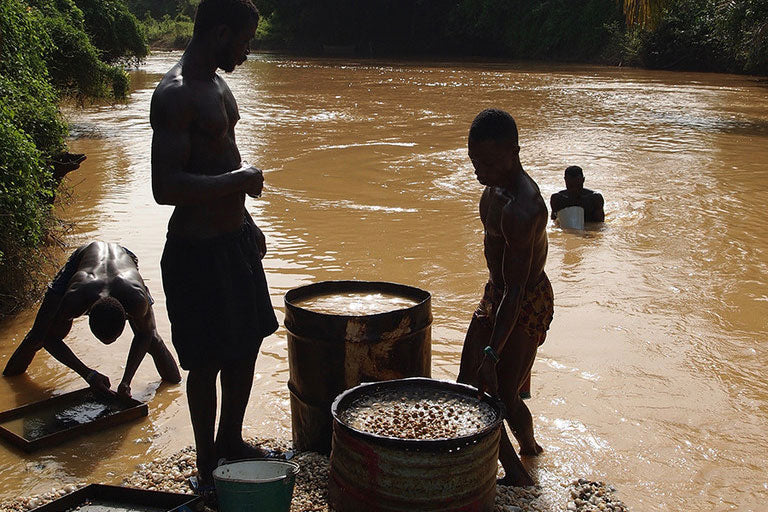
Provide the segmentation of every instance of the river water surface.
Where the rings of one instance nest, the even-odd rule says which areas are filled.
[[[391,62],[301,59],[256,54],[227,78],[241,109],[236,133],[243,158],[265,169],[266,185],[262,199],[247,199],[247,207],[269,240],[265,264],[273,302],[282,321],[284,293],[297,286],[329,279],[383,280],[418,286],[433,293],[433,377],[455,379],[464,334],[487,277],[477,205],[481,192],[466,154],[466,132],[476,112],[493,105],[511,111],[519,123],[522,164],[540,185],[545,199],[563,187],[563,168],[574,163],[584,168],[587,186],[605,194],[607,222],[580,234],[549,227],[550,255],[546,266],[555,290],[556,318],[534,366],[532,409],[538,439],[546,452],[525,464],[542,483],[554,485],[565,478],[586,477],[611,482],[632,510],[766,510],[768,491],[768,388],[765,371],[768,356],[768,86],[750,77],[524,63]],[[141,271],[154,296],[159,333],[171,343],[159,265],[170,207],[156,205],[151,195],[149,101],[156,82],[180,54],[154,54],[133,76],[134,92],[125,105],[68,108],[72,131],[71,150],[89,155],[83,166],[64,181],[72,196],[59,215],[74,224],[68,250],[92,238],[120,242],[138,254]],[[150,418],[27,456],[0,444],[0,500],[80,481],[120,482],[136,465],[193,443],[183,386],[162,385],[148,357],[133,380],[133,396],[150,402]],[[290,437],[286,335],[283,327],[263,343],[246,422],[247,435]],[[83,386],[79,377],[41,352],[23,378],[0,378],[0,411]],[[130,341],[129,329],[113,346],[102,346],[90,335],[85,318],[76,321],[68,341],[84,362],[119,381]],[[0,327],[0,366],[5,362],[30,327],[37,309],[30,309]]]

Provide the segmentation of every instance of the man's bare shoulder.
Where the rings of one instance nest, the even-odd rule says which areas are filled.
[[[185,83],[184,79],[180,71],[180,65],[177,64],[166,73],[158,84],[152,96],[150,111],[150,121],[153,128],[187,121],[190,114],[193,110],[194,94],[189,85]]]
[[[544,201],[537,187],[528,187],[520,191],[517,196],[513,196],[508,192],[504,191],[502,194],[507,200],[502,211],[502,229],[506,236],[518,238],[537,231],[542,223],[542,218],[545,225],[548,220],[548,210]]]

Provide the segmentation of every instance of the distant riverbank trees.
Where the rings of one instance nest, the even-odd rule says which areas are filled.
[[[84,99],[88,97],[120,98],[128,92],[128,77],[122,67],[113,63],[142,58],[148,52],[141,26],[119,0],[9,0],[1,0],[0,5],[0,318],[25,304],[44,277],[40,269],[46,253],[44,241],[52,224],[51,209],[56,181],[52,173],[52,164],[66,148],[65,139],[68,130],[58,107],[59,96],[66,94]]]
[[[365,0],[253,0],[263,15],[256,38],[260,48],[315,54],[330,50],[365,56],[448,56],[573,61],[667,69],[679,69],[768,74],[768,0]],[[126,0],[132,11],[142,20],[152,46],[182,49],[191,37],[196,0]]]
[[[609,64],[623,64],[654,68],[758,73],[768,74],[768,0],[401,0],[324,0],[256,0],[266,19],[268,29],[262,38],[268,44],[312,51],[322,51],[322,45],[351,46],[360,54],[378,55],[399,54],[433,54],[595,62]]]

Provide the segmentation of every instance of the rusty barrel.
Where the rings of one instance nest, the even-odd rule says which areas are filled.
[[[370,395],[382,392],[406,392],[417,387],[447,391],[480,400],[477,389],[467,385],[433,379],[411,378],[378,383],[363,384],[341,394],[333,403],[333,447],[330,460],[329,503],[336,512],[480,512],[493,512],[496,491],[497,463],[504,408],[501,402],[485,394],[482,400],[493,407],[495,419],[473,434],[449,439],[421,440],[386,437],[358,430],[344,423],[340,416],[351,404]]]
[[[431,373],[431,294],[421,289],[396,283],[360,281],[324,281],[290,290],[285,296],[285,324],[287,331],[289,367],[289,383],[293,442],[296,449],[329,454],[331,447],[332,427],[331,404],[340,393],[361,383],[420,376],[428,377]],[[375,314],[351,315],[321,313],[298,305],[313,297],[350,293],[380,293],[408,299],[410,306]]]

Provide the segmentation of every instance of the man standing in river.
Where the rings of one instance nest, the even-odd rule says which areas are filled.
[[[216,73],[218,67],[229,73],[245,61],[260,17],[250,0],[202,0],[197,10],[192,39],[179,62],[162,78],[153,95],[150,116],[153,131],[152,152],[152,186],[156,202],[174,206],[161,263],[164,288],[173,340],[182,368],[188,370],[187,395],[197,452],[198,489],[202,494],[212,490],[212,472],[220,458],[264,457],[265,452],[242,441],[242,424],[251,389],[256,358],[263,338],[274,332],[278,325],[271,303],[261,259],[267,251],[264,236],[244,207],[245,194],[256,198],[262,193],[263,175],[259,169],[243,164],[235,140],[234,128],[239,118],[237,103],[223,78]],[[217,404],[216,379],[220,373],[222,400],[218,431],[214,433]]]
[[[490,276],[482,299],[471,321],[464,343],[458,381],[477,386],[481,391],[500,396],[506,406],[508,423],[520,446],[520,455],[537,455],[542,449],[535,441],[531,414],[519,395],[530,373],[538,347],[544,340],[553,316],[553,294],[551,285],[544,271],[548,248],[546,231],[548,211],[537,184],[523,169],[519,157],[518,133],[515,120],[506,112],[494,108],[479,112],[471,126],[468,139],[468,152],[478,180],[485,188],[480,201],[480,217],[484,227],[484,252]],[[502,429],[499,458],[507,474],[499,483],[503,485],[528,486],[534,483],[516,454],[506,431]]]
[[[604,199],[601,194],[592,190],[584,188],[585,179],[582,168],[574,165],[566,168],[564,174],[566,189],[559,191],[552,195],[550,200],[552,220],[557,220],[557,214],[562,209],[575,206],[580,207],[584,210],[584,218],[585,222],[604,222],[605,218],[604,207]]]

